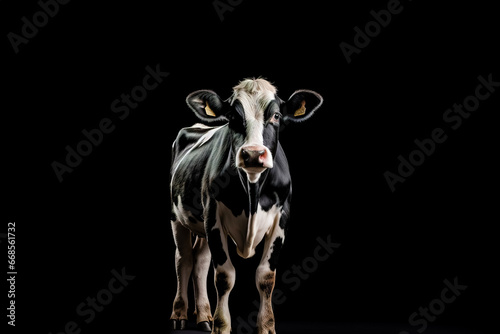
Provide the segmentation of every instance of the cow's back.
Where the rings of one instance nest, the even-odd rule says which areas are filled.
[[[171,174],[176,166],[176,165],[183,156],[186,153],[196,144],[201,137],[214,128],[198,123],[190,127],[182,128],[179,132],[172,146],[172,157]]]

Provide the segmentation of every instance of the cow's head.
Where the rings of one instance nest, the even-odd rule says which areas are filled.
[[[267,169],[273,167],[273,161],[278,145],[279,128],[290,122],[300,122],[309,118],[318,108],[322,103],[323,99],[318,93],[308,90],[299,90],[294,92],[286,103],[278,97],[276,88],[266,80],[260,79],[245,79],[233,88],[233,94],[229,99],[224,101],[214,92],[210,90],[201,90],[191,93],[187,98],[187,104],[205,124],[227,122],[232,136],[232,150],[236,167],[243,169],[246,173],[250,182],[256,182],[259,178],[261,173]]]

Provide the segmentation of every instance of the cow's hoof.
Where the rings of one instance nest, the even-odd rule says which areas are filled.
[[[199,331],[210,332],[211,332],[211,327],[209,322],[208,321],[204,321],[197,324],[197,328]]]
[[[171,319],[170,322],[170,329],[173,330],[185,330],[187,327],[187,320],[183,319],[179,320]]]

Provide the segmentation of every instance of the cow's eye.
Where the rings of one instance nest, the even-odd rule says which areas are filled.
[[[278,123],[282,115],[280,114],[282,113],[276,112],[275,112],[272,117],[271,120],[271,122]]]

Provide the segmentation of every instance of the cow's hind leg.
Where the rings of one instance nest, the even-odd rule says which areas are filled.
[[[177,277],[177,292],[173,304],[173,310],[170,318],[172,329],[186,329],[188,316],[187,317],[188,301],[188,288],[189,280],[193,266],[192,250],[191,231],[183,226],[179,221],[171,221],[172,229],[176,247],[175,258],[175,262]]]
[[[275,334],[275,320],[272,305],[272,294],[274,289],[276,276],[276,266],[278,258],[284,239],[284,231],[278,226],[276,226],[272,234],[266,237],[265,241],[264,250],[260,263],[256,271],[256,283],[260,296],[260,306],[257,319],[257,326],[258,334]]]
[[[209,301],[207,293],[207,276],[211,260],[211,255],[206,238],[197,237],[193,249],[193,257],[194,263],[192,280],[193,281],[195,300],[195,312],[197,319],[197,328],[202,331],[206,331],[210,332],[211,330],[210,324],[213,320]]]

